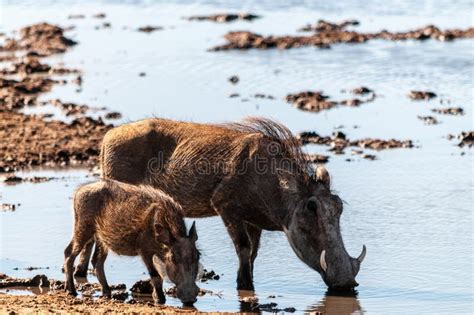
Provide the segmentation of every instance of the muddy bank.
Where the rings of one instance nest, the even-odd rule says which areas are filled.
[[[256,19],[260,18],[260,16],[254,14],[248,13],[222,13],[224,14],[203,15],[199,15],[191,16],[187,18],[190,21],[210,21],[219,23],[223,23],[232,22],[237,20],[252,21]]]
[[[25,167],[41,165],[82,165],[91,166],[96,165],[99,153],[100,143],[105,132],[112,128],[112,125],[107,125],[100,120],[84,117],[73,120],[70,124],[58,120],[47,121],[36,116],[30,116],[12,112],[0,112],[0,138],[9,140],[0,142],[0,172],[11,172]]]
[[[302,29],[307,30],[316,30],[314,34],[306,36],[266,36],[248,31],[236,31],[228,32],[224,37],[228,43],[209,49],[212,51],[235,50],[262,49],[287,49],[308,46],[313,46],[321,48],[329,48],[331,44],[342,43],[363,43],[371,40],[378,39],[394,41],[409,40],[407,39],[418,40],[434,39],[442,41],[447,41],[462,38],[474,38],[474,28],[469,28],[464,30],[458,29],[453,29],[441,30],[432,24],[421,28],[406,32],[390,32],[385,30],[375,33],[363,33],[345,30],[346,27],[355,24],[341,23],[330,23],[325,21],[321,25],[317,24],[315,27],[307,26]]]
[[[0,294],[0,313],[5,314],[70,314],[74,313],[99,314],[158,314],[194,313],[194,310],[187,310],[169,306],[157,305],[147,302],[124,303],[118,300],[98,299],[93,299],[86,297],[79,299],[73,298],[62,292],[58,292],[53,294],[43,294],[32,296],[24,296]]]
[[[331,136],[321,136],[315,132],[303,132],[297,135],[302,145],[311,144],[325,145],[330,147],[329,151],[331,151],[336,154],[344,154],[344,150],[348,147],[359,147],[365,149],[380,150],[398,148],[413,148],[414,146],[412,140],[395,140],[397,139],[384,140],[371,138],[367,138],[358,140],[349,140],[344,133],[337,131]]]
[[[364,98],[357,98],[347,99],[339,101],[331,100],[329,96],[324,94],[322,91],[309,91],[301,92],[294,94],[288,94],[285,98],[286,101],[291,104],[295,107],[301,110],[313,112],[319,112],[325,110],[331,109],[339,105],[343,106],[356,107],[362,104],[374,101],[376,97],[376,95],[373,91],[368,88],[364,87],[360,87],[352,90],[352,94],[364,95],[369,94],[369,96]]]
[[[91,118],[86,116],[92,110],[107,110],[103,108],[96,109],[84,104],[77,104],[56,99],[38,102],[39,96],[50,91],[57,84],[67,84],[66,80],[52,79],[51,75],[61,75],[78,74],[80,70],[50,65],[44,61],[43,57],[64,52],[77,43],[64,36],[64,28],[46,23],[41,23],[21,28],[18,32],[18,38],[8,38],[0,49],[0,53],[15,53],[15,56],[0,73],[9,77],[0,78],[0,138],[8,140],[0,142],[0,172],[9,172],[32,166],[45,165],[51,166],[56,165],[60,166],[78,164],[89,166],[96,165],[98,156],[100,143],[103,136],[112,126],[106,124],[100,119]],[[50,104],[60,109],[65,116],[72,116],[76,119],[69,123],[57,120],[45,120],[53,115],[49,113],[35,116],[22,114],[21,109],[27,106],[40,106]],[[121,117],[119,112],[110,112],[104,115],[108,119],[116,119]],[[82,76],[78,76],[70,82],[82,85]],[[31,182],[39,182],[44,179],[35,178]],[[10,183],[16,179],[10,178]]]
[[[38,56],[48,56],[53,54],[65,52],[68,48],[77,44],[75,41],[64,36],[64,29],[58,26],[47,23],[40,23],[25,27],[24,27],[19,30],[19,39],[7,38],[3,46],[0,46],[0,51],[28,51]]]

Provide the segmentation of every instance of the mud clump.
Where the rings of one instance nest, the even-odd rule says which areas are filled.
[[[452,107],[450,108],[441,108],[443,109],[438,108],[432,109],[432,112],[440,114],[451,115],[464,115],[464,111],[463,108],[459,107],[456,108]]]
[[[37,98],[39,93],[47,92],[51,90],[53,84],[58,84],[62,82],[48,78],[34,77],[27,77],[19,81],[0,78],[0,110],[8,110],[8,111],[20,109],[27,105],[30,106],[37,104]]]
[[[413,100],[429,100],[438,96],[433,92],[429,91],[418,91],[412,90],[414,91],[409,91],[411,92],[407,95]]]
[[[107,113],[104,117],[107,119],[118,119],[122,118],[122,117],[121,113],[117,112],[111,112]]]
[[[208,271],[207,269],[204,269],[202,274],[200,278],[201,283],[202,282],[206,282],[210,280],[218,280],[220,279],[220,275],[216,274],[215,271],[212,270]]]
[[[85,17],[85,15],[81,14],[71,14],[66,18],[71,19],[84,19]]]
[[[118,291],[120,292],[116,292],[111,295],[112,300],[123,301],[124,301],[129,297],[129,293],[125,291]]]
[[[153,292],[153,288],[150,280],[139,280],[132,286],[130,290],[132,293],[133,294],[152,294]]]
[[[269,94],[259,93],[257,93],[252,96],[255,98],[261,99],[265,99],[274,100],[275,98],[275,97]]]
[[[219,23],[223,23],[232,22],[237,20],[252,21],[256,19],[260,18],[260,16],[254,14],[246,13],[239,13],[237,14],[229,13],[226,14],[203,15],[201,15],[191,16],[187,18],[190,21],[211,21]]]
[[[0,203],[0,211],[15,211],[17,206],[18,205],[6,203],[2,203],[1,205]]]
[[[299,29],[298,31],[307,32],[330,32],[341,31],[345,29],[349,26],[356,26],[360,24],[359,21],[355,20],[345,20],[341,22],[337,23],[333,23],[325,20],[320,20],[314,25],[308,24],[305,26]]]
[[[315,33],[307,36],[263,36],[259,34],[248,31],[235,31],[229,32],[223,37],[227,40],[226,44],[217,46],[210,49],[212,51],[238,50],[259,49],[274,49],[272,48],[285,49],[296,48],[308,46],[313,46],[321,48],[329,48],[331,44],[342,43],[363,43],[373,39],[380,39],[394,41],[398,41],[410,39],[417,40],[425,40],[430,38],[442,41],[453,40],[459,38],[474,38],[474,28],[469,28],[464,30],[456,29],[442,30],[432,25],[406,32],[390,32],[385,30],[375,33],[361,33],[338,28],[338,24],[323,22],[325,26]],[[307,26],[303,29],[308,29]]]
[[[53,54],[65,52],[68,48],[77,44],[76,42],[64,36],[64,29],[58,26],[47,23],[40,23],[29,26],[20,29],[19,33],[21,37],[17,40],[13,39],[7,39],[2,47],[0,47],[0,51],[9,51],[26,50],[39,56],[48,56]]]
[[[431,116],[417,116],[418,119],[423,121],[426,125],[435,125],[439,123],[437,119],[435,117]]]
[[[248,312],[260,312],[281,313],[281,312],[288,313],[293,313],[297,310],[293,307],[282,308],[278,308],[278,304],[274,302],[266,303],[258,303],[258,299],[254,296],[249,296],[251,297],[245,297],[240,300],[244,305],[245,310]]]
[[[7,277],[1,281],[0,282],[0,288],[19,287],[50,287],[50,283],[49,278],[44,275],[37,275],[33,277],[28,279],[19,279]]]
[[[150,33],[156,31],[163,30],[163,27],[159,26],[142,26],[144,27],[139,27],[138,30],[140,32],[146,33]]]
[[[474,131],[470,131],[466,132],[462,132],[457,136],[451,134],[447,136],[448,140],[457,139],[460,141],[458,144],[459,147],[463,147],[466,146],[470,148],[470,147],[474,146]]]
[[[233,84],[237,84],[240,80],[238,76],[236,75],[232,75],[234,76],[229,77],[228,81],[232,83]]]
[[[106,18],[106,14],[104,13],[99,13],[95,14],[92,16],[93,18],[102,19]]]
[[[10,140],[0,143],[0,172],[14,171],[26,167],[40,165],[64,165],[79,164],[91,166],[95,165],[98,160],[100,143],[103,136],[112,126],[105,124],[101,121],[86,117],[81,117],[74,120],[69,124],[57,120],[47,121],[35,116],[30,116],[12,112],[0,112],[0,138]]]
[[[10,69],[2,69],[0,72],[1,74],[6,75],[18,74],[24,76],[35,73],[47,73],[51,70],[51,66],[41,63],[38,58],[34,57],[25,57],[24,59],[19,61],[12,64]]]
[[[324,95],[322,91],[307,91],[294,94],[288,94],[285,98],[287,102],[293,104],[293,106],[301,110],[315,112],[319,112],[325,110],[331,109],[339,105],[347,106],[352,107],[356,107],[362,104],[374,101],[377,95],[371,90],[367,88],[363,88],[368,90],[368,92],[359,94],[370,94],[370,96],[364,99],[355,98],[338,101],[330,100],[328,95]]]
[[[308,154],[306,157],[308,161],[309,161],[312,163],[319,164],[323,164],[328,162],[329,160],[329,156],[324,155],[320,154]]]
[[[370,93],[374,93],[374,91],[367,87],[363,86],[359,87],[358,87],[351,90],[352,93],[355,94],[360,95],[364,95]]]
[[[380,150],[398,148],[413,148],[414,146],[411,140],[398,140],[394,139],[386,140],[368,138],[359,140],[350,141],[343,132],[337,131],[331,136],[321,136],[315,132],[302,132],[297,136],[302,145],[310,144],[314,144],[330,146],[329,150],[336,154],[344,154],[344,150],[348,147],[359,147],[365,149]]]
[[[83,116],[90,109],[89,106],[85,105],[80,105],[73,103],[65,103],[58,99],[54,99],[49,101],[49,103],[56,107],[57,107],[67,116]]]

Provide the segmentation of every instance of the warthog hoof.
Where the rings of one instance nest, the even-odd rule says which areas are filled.
[[[65,290],[66,291],[68,295],[75,297],[78,295],[76,290],[74,289],[70,289],[66,287]]]
[[[160,304],[165,304],[166,302],[166,298],[163,292],[159,293],[160,294],[156,294],[154,291],[152,295],[155,302],[155,303]]]

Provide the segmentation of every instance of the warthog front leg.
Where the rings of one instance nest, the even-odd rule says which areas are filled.
[[[153,287],[153,298],[156,302],[160,304],[164,304],[166,302],[166,298],[163,291],[162,283],[162,279],[155,267],[153,263],[153,254],[151,253],[142,253],[141,256],[144,263],[149,273],[151,279],[151,283]]]
[[[247,232],[245,224],[241,221],[233,221],[228,219],[221,215],[228,232],[233,242],[237,255],[239,259],[239,268],[237,278],[237,290],[247,290],[254,291],[252,265],[252,244],[249,236]]]
[[[102,296],[110,298],[111,296],[111,290],[107,282],[104,269],[104,264],[107,257],[108,252],[106,248],[99,242],[101,241],[96,241],[96,246],[94,255],[96,259],[96,263],[95,267],[96,273],[98,280],[102,287]]]
[[[262,229],[254,225],[247,223],[244,225],[246,226],[246,230],[250,240],[251,244],[251,254],[250,261],[252,277],[253,280],[253,278],[254,262],[257,256],[260,242]]]

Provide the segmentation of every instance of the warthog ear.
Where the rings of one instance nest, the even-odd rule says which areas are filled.
[[[164,228],[164,226],[159,223],[155,223],[154,225],[155,239],[159,242],[167,246],[171,244],[171,238],[170,234],[168,230]]]
[[[328,189],[330,189],[330,176],[326,168],[321,166],[318,166],[316,170],[316,172],[315,177],[316,181],[321,183]]]
[[[294,174],[286,170],[280,169],[276,169],[278,178],[279,180],[280,187],[284,190],[288,191],[291,194],[296,194],[298,191],[297,186],[297,182]]]
[[[198,240],[198,236],[196,231],[195,222],[194,220],[193,223],[189,231],[188,236],[192,242],[196,242]]]

